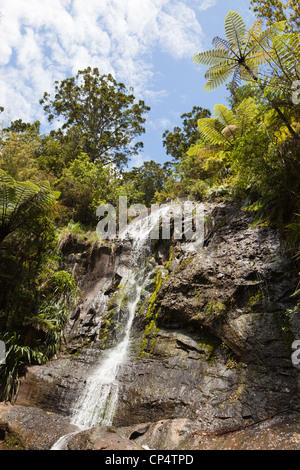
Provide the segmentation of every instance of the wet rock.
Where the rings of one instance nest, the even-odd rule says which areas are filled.
[[[110,427],[98,428],[100,427],[95,427],[95,428],[77,433],[71,436],[66,445],[66,450],[117,450],[128,451],[143,450],[143,448],[133,441],[120,434],[117,430]]]
[[[49,450],[52,446],[61,436],[78,430],[77,426],[70,425],[66,419],[61,416],[51,412],[47,412],[35,407],[27,407],[4,404],[0,404],[0,440],[11,450]]]
[[[238,431],[233,431],[222,435],[216,436],[203,432],[198,432],[198,441],[194,442],[194,449],[197,450],[299,450],[300,446],[300,417],[297,413],[289,415],[284,415],[272,418],[254,426],[246,427]]]
[[[141,426],[132,426],[119,429],[119,432],[133,440],[139,445],[150,450],[267,450],[299,450],[300,444],[300,417],[299,413],[292,413],[268,418],[259,423],[250,425],[246,419],[238,429],[238,427],[216,431],[204,430],[195,423],[185,419],[163,420],[154,423],[150,423],[143,425],[145,432],[141,434],[137,433]]]
[[[159,295],[155,328],[148,334],[142,357],[137,354],[140,337],[136,333],[131,362],[125,366],[119,376],[121,391],[115,425],[125,427],[129,414],[133,423],[139,424],[142,418],[150,422],[169,419],[188,419],[206,429],[224,429],[242,425],[245,419],[252,423],[288,409],[298,409],[299,394],[298,381],[298,372],[291,362],[291,343],[293,338],[300,337],[299,322],[295,313],[291,319],[287,312],[296,304],[291,295],[296,287],[295,267],[281,247],[279,231],[263,227],[251,227],[252,215],[231,204],[220,204],[211,212],[215,223],[203,249],[193,255],[185,256],[173,268]]]
[[[198,437],[193,434],[197,428],[193,423],[186,419],[175,419],[171,420],[161,420],[157,422],[152,422],[136,426],[130,426],[119,429],[119,432],[127,437],[138,445],[148,450],[181,450],[179,449],[192,450],[198,443]]]

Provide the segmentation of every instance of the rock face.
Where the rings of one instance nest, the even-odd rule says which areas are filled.
[[[251,227],[252,217],[237,205],[222,203],[215,206],[206,206],[206,235],[204,247],[195,252],[187,253],[181,243],[156,242],[154,249],[153,266],[165,266],[163,279],[153,276],[151,285],[145,287],[133,325],[129,360],[118,373],[119,396],[113,423],[115,431],[133,444],[148,446],[153,449],[230,448],[251,448],[250,436],[256,449],[258,445],[258,437],[266,433],[259,423],[283,414],[286,420],[280,421],[282,430],[292,426],[293,446],[298,446],[299,370],[291,361],[291,343],[300,337],[299,311],[293,294],[298,281],[294,265],[281,248],[279,232],[266,227]],[[66,257],[66,265],[76,272],[83,292],[82,303],[71,318],[66,333],[67,345],[61,355],[44,366],[31,366],[21,384],[16,406],[29,406],[68,417],[72,403],[83,388],[96,357],[115,342],[122,327],[122,320],[114,318],[114,303],[124,268],[130,262],[128,246],[97,246],[89,250],[83,244],[76,247],[70,240],[62,249]],[[273,442],[265,437],[262,445],[269,449],[277,441],[279,449],[288,444],[282,436]],[[239,441],[226,437],[222,433],[239,430]],[[87,430],[80,440],[82,449],[85,445]],[[280,435],[273,425],[269,434]],[[76,447],[77,437],[71,445]],[[217,437],[209,433],[219,433]]]
[[[214,210],[215,229],[206,246],[193,256],[183,258],[180,264],[174,268],[159,294],[160,308],[156,323],[157,331],[149,336],[145,359],[136,358],[124,370],[120,379],[122,384],[121,403],[115,420],[118,425],[126,424],[126,416],[130,415],[132,422],[138,423],[142,414],[148,422],[162,419],[185,418],[194,421],[204,429],[219,429],[242,426],[244,422],[254,422],[299,406],[298,373],[291,363],[291,340],[300,335],[296,312],[292,319],[286,312],[294,306],[291,296],[295,289],[295,274],[292,263],[285,254],[281,252],[279,234],[264,227],[250,228],[251,218],[247,213],[239,211],[236,207],[221,205]]]

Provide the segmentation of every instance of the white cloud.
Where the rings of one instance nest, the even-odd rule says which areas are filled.
[[[133,85],[136,95],[144,96],[165,96],[166,91],[153,89],[153,81],[156,74],[152,61],[152,54],[157,48],[162,52],[176,59],[190,57],[201,49],[203,34],[194,10],[189,6],[189,1],[170,0],[27,0],[2,0],[1,4],[2,20],[0,24],[0,41],[1,45],[0,64],[1,105],[9,109],[12,114],[25,120],[42,119],[39,101],[45,91],[51,92],[54,80],[61,80],[88,66],[98,67],[101,73],[113,73],[117,80],[123,81],[128,87]],[[214,0],[205,0],[200,3],[201,10],[205,8]]]
[[[151,159],[150,157],[143,155],[139,153],[139,154],[131,156],[128,168],[131,169],[134,167],[141,167],[146,161],[150,161]]]
[[[150,120],[148,124],[148,127],[154,130],[164,130],[169,128],[172,126],[172,122],[167,118],[162,117],[155,120]]]
[[[204,11],[216,5],[217,1],[218,0],[201,0],[199,5],[198,7],[200,11]]]

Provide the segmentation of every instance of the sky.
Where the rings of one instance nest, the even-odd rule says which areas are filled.
[[[111,73],[117,81],[125,84],[127,88],[133,87],[136,98],[144,100],[151,110],[146,116],[146,133],[141,136],[145,148],[131,160],[130,166],[140,166],[145,161],[152,160],[162,163],[169,160],[162,143],[162,134],[167,129],[172,131],[174,127],[182,125],[181,115],[191,111],[194,105],[212,110],[215,104],[226,104],[227,90],[223,87],[212,92],[204,92],[205,68],[194,63],[193,57],[198,53],[212,48],[212,38],[217,35],[224,38],[224,20],[229,10],[238,11],[249,26],[256,19],[250,8],[250,0],[29,0],[0,0],[0,11],[2,15],[0,26],[0,105],[6,109],[1,116],[1,127],[18,118],[26,122],[41,121],[43,133],[49,131],[47,119],[39,102],[45,92],[53,93],[54,81],[72,77],[88,66],[98,68],[101,74]]]

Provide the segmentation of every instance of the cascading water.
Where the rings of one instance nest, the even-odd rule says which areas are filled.
[[[119,311],[120,315],[127,315],[122,339],[116,346],[102,353],[100,361],[87,379],[85,388],[73,407],[71,415],[71,423],[77,426],[81,430],[87,429],[97,425],[110,425],[113,419],[118,398],[118,383],[116,379],[119,369],[126,362],[130,341],[130,334],[137,306],[144,286],[148,283],[149,269],[147,269],[146,261],[151,252],[151,243],[150,236],[152,229],[158,225],[161,218],[169,207],[163,207],[143,219],[132,222],[120,236],[121,241],[130,240],[132,244],[130,266],[122,280],[121,288],[122,292]],[[53,446],[51,450],[64,450],[69,438],[76,432],[61,437]],[[122,300],[126,297],[126,307],[123,312],[121,308]]]
[[[118,385],[116,378],[119,369],[126,359],[130,337],[130,332],[137,304],[139,300],[142,286],[138,286],[129,281],[127,288],[134,291],[133,298],[129,303],[128,308],[129,313],[124,336],[121,342],[113,348],[102,355],[101,361],[92,374],[88,377],[85,389],[80,397],[73,410],[73,415],[70,424],[74,424],[81,428],[86,429],[98,424],[107,425],[111,424],[113,417],[118,395]]]

